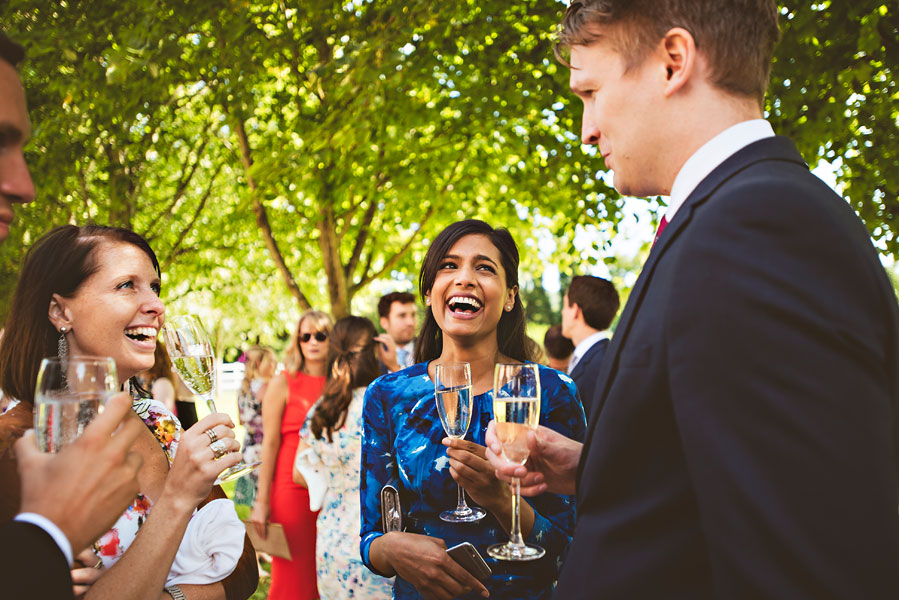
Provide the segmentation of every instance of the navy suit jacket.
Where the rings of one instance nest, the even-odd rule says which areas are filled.
[[[53,600],[74,598],[70,569],[64,555],[51,536],[39,527],[29,523],[13,521],[0,525],[0,595],[4,598],[28,598]]]
[[[899,440],[899,320],[896,297],[866,230],[846,202],[810,173],[791,140],[779,137],[758,141],[735,153],[703,180],[678,211],[653,248],[623,312],[602,367],[577,476],[578,522],[555,595],[559,599],[726,598],[899,598]]]
[[[609,339],[601,339],[591,346],[578,361],[570,375],[575,383],[588,420],[591,413],[591,406],[595,393],[596,383],[598,379],[601,362],[609,343]]]

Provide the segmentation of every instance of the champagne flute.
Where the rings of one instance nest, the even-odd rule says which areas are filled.
[[[36,442],[41,451],[55,453],[76,440],[94,417],[101,412],[106,402],[120,387],[113,358],[70,356],[44,358],[41,363],[36,384],[34,411],[34,425]]]
[[[528,430],[535,430],[538,424],[540,412],[540,384],[538,367],[534,364],[501,364],[495,365],[493,405],[497,436],[501,444],[503,457],[509,462],[521,465],[525,464],[529,453],[526,439]],[[487,550],[489,556],[500,560],[515,561],[528,561],[537,559],[545,555],[545,550],[538,546],[524,543],[520,528],[520,479],[513,478],[512,523],[509,543],[491,545]]]
[[[193,314],[168,318],[163,327],[166,345],[174,368],[189,389],[205,401],[211,413],[217,412],[214,400],[214,392],[216,384],[215,358],[212,343],[199,318]],[[247,463],[241,462],[221,472],[215,483],[220,484],[243,476],[258,468],[261,462]]]
[[[472,387],[470,367],[469,363],[451,363],[436,364],[435,371],[435,394],[438,413],[445,432],[449,438],[462,439],[466,434],[471,420],[472,402]],[[440,514],[441,520],[454,523],[478,521],[486,516],[486,511],[478,507],[469,507],[466,502],[463,488],[458,484],[458,501],[455,509],[445,511]]]

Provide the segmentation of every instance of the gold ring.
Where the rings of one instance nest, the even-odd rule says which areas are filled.
[[[209,429],[205,431],[205,432],[210,439],[211,443],[215,443],[218,439],[217,435],[214,431],[214,429]]]
[[[98,570],[102,568],[103,564],[103,563],[102,559],[99,559],[97,563],[93,566],[93,568]]]

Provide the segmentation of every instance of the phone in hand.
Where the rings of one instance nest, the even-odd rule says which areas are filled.
[[[463,542],[446,550],[447,554],[470,573],[477,579],[482,581],[492,575],[492,571],[474,546],[468,542]]]

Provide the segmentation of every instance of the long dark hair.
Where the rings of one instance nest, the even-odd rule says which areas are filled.
[[[500,253],[502,266],[505,272],[507,289],[518,286],[519,253],[512,235],[504,228],[495,229],[483,221],[471,219],[451,224],[438,234],[429,248],[421,268],[419,279],[419,293],[422,298],[426,297],[432,288],[440,263],[459,239],[469,235],[485,235]],[[500,352],[514,360],[527,361],[534,359],[527,337],[525,313],[519,295],[515,293],[512,311],[503,311],[497,329],[497,341]],[[441,355],[443,343],[443,334],[434,317],[431,307],[427,307],[423,324],[415,346],[416,362],[432,361]]]
[[[37,375],[42,358],[57,354],[58,332],[47,316],[53,293],[68,298],[74,296],[85,281],[100,268],[96,258],[96,250],[102,241],[127,243],[141,249],[150,259],[158,276],[161,271],[155,253],[141,236],[127,229],[95,225],[82,226],[66,225],[52,230],[35,243],[26,256],[7,320],[4,337],[0,347],[0,384],[4,394],[22,401],[33,403]]]
[[[329,375],[320,401],[313,416],[310,426],[312,433],[320,440],[325,431],[329,442],[333,441],[331,433],[343,425],[355,388],[366,386],[381,374],[374,351],[375,347],[373,338],[378,334],[370,319],[356,316],[350,316],[338,320],[332,329],[329,348]]]

